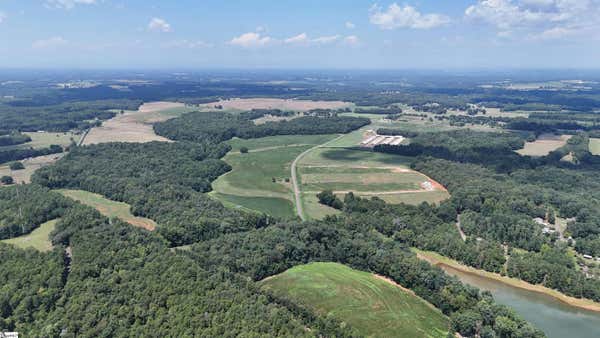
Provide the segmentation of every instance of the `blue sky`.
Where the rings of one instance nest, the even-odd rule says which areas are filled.
[[[422,0],[408,1],[314,0],[248,0],[244,1],[212,0],[155,1],[146,0],[0,0],[0,67],[5,68],[202,68],[305,68],[382,69],[437,68],[443,69],[466,68],[600,68],[600,0]]]

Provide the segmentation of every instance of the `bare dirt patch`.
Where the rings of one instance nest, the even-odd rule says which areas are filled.
[[[82,144],[86,145],[110,142],[130,142],[141,143],[155,141],[171,142],[171,141],[161,136],[156,135],[153,130],[152,123],[168,119],[168,116],[161,116],[158,112],[171,109],[184,107],[183,103],[165,102],[154,102],[144,104],[136,111],[126,111],[109,120],[104,122],[100,127],[92,128]]]
[[[223,100],[203,105],[208,108],[213,108],[218,105],[223,107],[223,109],[241,110],[244,111],[254,109],[277,109],[289,111],[306,111],[314,109],[337,109],[349,107],[353,104],[340,101],[316,101],[304,100],[286,99],[260,98],[242,99],[236,98],[235,99]]]

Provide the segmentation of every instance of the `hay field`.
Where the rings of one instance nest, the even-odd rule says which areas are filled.
[[[551,152],[565,145],[566,143],[571,137],[570,135],[562,135],[546,134],[542,134],[533,142],[526,142],[524,148],[516,151],[521,155],[528,156],[543,156],[547,155]]]
[[[590,138],[589,148],[590,152],[594,155],[600,155],[600,138]]]
[[[126,111],[122,114],[118,113],[114,118],[103,122],[102,126],[98,127],[92,128],[82,144],[86,145],[110,142],[134,142],[141,143],[155,141],[171,142],[169,140],[161,136],[156,135],[153,130],[152,123],[162,121],[179,116],[186,112],[195,110],[181,103],[167,102],[153,102],[144,104],[136,111]]]
[[[15,182],[20,184],[21,182],[30,183],[31,177],[36,170],[40,168],[51,164],[63,157],[66,153],[61,153],[57,154],[54,154],[36,157],[20,161],[25,167],[25,169],[12,171],[9,167],[8,164],[0,165],[0,176],[12,176]]]
[[[449,327],[449,319],[431,305],[413,293],[390,280],[367,272],[358,271],[337,263],[313,263],[294,267],[278,275],[270,277],[260,282],[261,287],[290,298],[313,309],[318,313],[325,316],[332,316],[348,324],[362,335],[372,337],[446,337]]]
[[[55,229],[55,226],[59,219],[55,219],[44,223],[34,230],[31,233],[14,238],[4,240],[0,241],[1,242],[7,244],[13,245],[21,249],[32,248],[36,250],[44,252],[51,251],[53,247],[49,237],[50,233]]]
[[[67,147],[73,142],[77,143],[82,135],[71,132],[58,133],[50,132],[24,132],[23,134],[27,135],[33,140],[23,144],[8,146],[4,146],[0,147],[0,151],[10,150],[15,149],[27,149],[31,148],[36,149],[46,148],[52,145],[59,145],[63,147]]]
[[[108,217],[116,217],[134,226],[142,228],[147,230],[152,231],[156,228],[156,224],[153,220],[146,218],[134,216],[130,210],[130,205],[122,202],[118,202],[110,200],[100,195],[81,190],[56,190],[60,193],[65,196],[97,209],[100,213]]]
[[[229,207],[257,211],[283,218],[295,218],[293,195],[291,183],[285,181],[291,178],[291,164],[298,155],[316,145],[321,144],[336,137],[336,135],[284,135],[245,140],[237,138],[229,141],[232,146],[232,151],[223,159],[232,166],[232,171],[221,176],[212,184],[213,190],[210,195],[219,200]],[[239,149],[246,146],[250,152],[241,155]]]
[[[249,99],[233,98],[235,99],[223,100],[206,104],[199,106],[209,109],[214,109],[214,107],[218,105],[222,106],[224,110],[230,110],[245,111],[253,109],[278,109],[286,111],[297,111],[301,112],[316,109],[339,109],[353,106],[353,103],[338,101],[317,101],[305,100],[287,99],[265,98],[247,98]]]

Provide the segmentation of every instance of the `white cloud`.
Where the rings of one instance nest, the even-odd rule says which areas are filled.
[[[355,47],[360,45],[360,41],[358,37],[354,35],[352,35],[344,38],[343,42],[345,43],[343,44],[350,46]]]
[[[441,14],[421,14],[416,8],[409,5],[402,7],[393,2],[386,11],[377,5],[373,5],[370,10],[370,22],[378,26],[382,29],[411,28],[412,29],[430,29],[444,25],[450,22],[449,17]]]
[[[157,17],[153,18],[152,18],[148,25],[148,30],[156,32],[171,32],[172,30],[171,25],[165,20],[161,18],[155,18]]]
[[[333,43],[339,40],[342,37],[339,35],[333,35],[331,36],[324,36],[316,38],[312,40],[314,43],[321,44],[328,44]]]
[[[307,44],[309,41],[308,37],[306,33],[302,33],[295,36],[288,38],[284,40],[284,43],[289,44]]]
[[[199,40],[195,41],[191,41],[186,39],[181,39],[183,40],[175,40],[168,43],[164,45],[164,47],[169,48],[186,48],[190,49],[205,48],[209,48],[213,46],[211,43],[209,43]]]
[[[62,37],[60,36],[56,36],[47,39],[37,40],[32,43],[32,47],[36,49],[47,49],[60,47],[65,45],[69,42]]]
[[[349,29],[353,29],[357,26],[355,24],[349,21],[348,20],[345,24],[345,27]]]
[[[261,36],[261,34],[256,32],[249,32],[241,35],[232,39],[229,43],[232,45],[248,48],[257,47],[261,47],[266,45],[274,41],[271,37],[267,36]]]
[[[59,8],[66,9],[68,10],[73,8],[77,5],[92,5],[97,3],[97,0],[46,0],[46,6],[49,7]]]
[[[599,34],[600,30],[600,0],[479,0],[476,4],[469,6],[465,12],[465,16],[469,19],[481,21],[494,26],[500,31],[499,36],[508,36],[507,31],[512,36],[519,37],[547,39],[558,39],[578,35],[582,36]]]

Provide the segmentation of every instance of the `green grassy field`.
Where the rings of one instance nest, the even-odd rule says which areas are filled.
[[[521,155],[534,156],[543,156],[547,155],[551,152],[565,145],[570,136],[567,135],[557,136],[549,134],[544,134],[539,136],[537,140],[533,142],[529,142],[525,143],[524,148],[516,151]]]
[[[100,195],[80,190],[62,190],[56,190],[65,196],[97,209],[99,212],[108,217],[116,217],[134,226],[146,229],[151,231],[156,228],[156,224],[153,220],[146,218],[133,216],[130,211],[130,205],[122,202],[118,202],[110,200]]]
[[[589,148],[590,152],[594,155],[600,155],[600,138],[590,138]]]
[[[42,224],[37,228],[29,234],[14,238],[0,241],[0,242],[13,245],[23,249],[31,247],[39,251],[46,252],[52,250],[52,244],[49,238],[50,233],[55,229],[55,226],[59,219],[55,219]]]
[[[291,183],[285,180],[291,178],[291,164],[295,158],[308,149],[337,137],[336,135],[293,135],[289,136],[276,136],[246,140],[240,139],[234,139],[228,142],[232,145],[232,151],[223,159],[232,166],[232,171],[220,177],[212,183],[213,191],[209,194],[229,207],[257,211],[284,218],[296,218]],[[240,147],[247,147],[251,152],[244,154],[239,152]]]
[[[450,321],[439,311],[422,299],[396,285],[376,277],[370,273],[355,270],[337,263],[312,263],[307,265],[297,266],[261,282],[262,287],[273,291],[278,294],[287,296],[314,309],[322,315],[331,315],[347,323],[361,334],[370,337],[446,337]]]
[[[0,147],[0,151],[6,150],[17,149],[27,149],[32,148],[37,149],[50,147],[48,146],[52,145],[59,145],[65,147],[71,144],[71,138],[76,142],[78,142],[81,136],[70,132],[61,133],[43,132],[38,133],[36,132],[25,132],[24,134],[29,135],[32,141],[23,144],[17,145]]]

